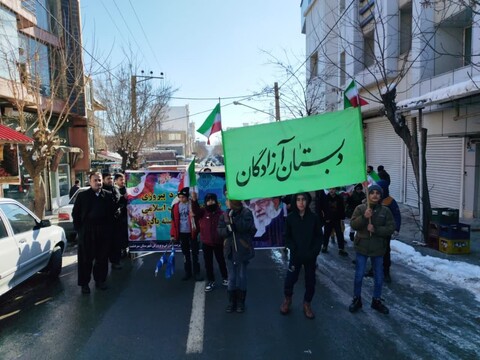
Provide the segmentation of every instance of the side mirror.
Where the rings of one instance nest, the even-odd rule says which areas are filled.
[[[51,221],[47,219],[43,219],[45,220],[41,220],[40,225],[40,227],[50,227],[51,225]]]

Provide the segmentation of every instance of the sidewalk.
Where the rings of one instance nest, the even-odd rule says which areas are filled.
[[[423,245],[424,242],[421,234],[415,219],[418,219],[418,209],[403,204],[399,204],[402,218],[402,223],[400,232],[397,239],[398,240],[411,246],[417,251],[424,255],[456,261],[466,262],[475,265],[480,265],[480,219],[467,219],[461,218],[458,222],[467,224],[471,226],[470,239],[470,254],[465,254],[449,255]]]

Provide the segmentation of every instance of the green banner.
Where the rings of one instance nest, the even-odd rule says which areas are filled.
[[[229,198],[241,200],[263,197],[269,197],[328,188],[362,182],[366,180],[366,167],[361,116],[359,108],[348,108],[346,110],[279,122],[233,129],[223,132],[223,141],[227,189]]]

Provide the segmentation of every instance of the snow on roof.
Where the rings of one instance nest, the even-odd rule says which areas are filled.
[[[408,110],[417,109],[443,102],[451,101],[478,93],[480,93],[480,77],[476,77],[466,81],[438,89],[417,97],[404,100],[398,102],[397,107],[401,110]]]

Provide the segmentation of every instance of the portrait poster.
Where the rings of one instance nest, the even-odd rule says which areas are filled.
[[[128,200],[127,207],[128,229],[129,248],[131,252],[148,251],[164,251],[168,249],[170,245],[170,235],[171,213],[172,203],[176,198],[180,181],[183,175],[183,171],[126,171],[126,183]]]

